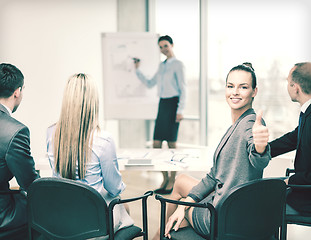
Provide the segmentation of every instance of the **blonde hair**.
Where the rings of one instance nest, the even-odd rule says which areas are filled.
[[[95,130],[99,130],[98,115],[98,93],[94,81],[87,75],[80,73],[72,76],[67,82],[64,92],[61,112],[59,120],[56,124],[56,128],[54,138],[55,169],[63,178],[76,179],[76,169],[78,163],[78,173],[79,179],[85,179],[86,165],[91,155],[92,137]]]

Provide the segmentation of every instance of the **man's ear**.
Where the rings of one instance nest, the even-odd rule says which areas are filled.
[[[303,92],[302,91],[302,90],[299,84],[295,83],[294,82],[294,86],[293,86],[295,90],[296,94]]]
[[[13,94],[14,97],[17,98],[20,96],[22,88],[20,87],[16,89]]]

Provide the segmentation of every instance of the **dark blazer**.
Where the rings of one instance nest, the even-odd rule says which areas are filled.
[[[295,174],[289,178],[289,184],[306,185],[311,185],[311,105],[309,105],[302,119],[302,123],[300,131],[300,137],[298,142],[298,127],[294,130],[271,142],[270,141],[271,151],[271,156],[274,157],[287,152],[294,150],[296,150],[295,160],[294,162]],[[287,200],[288,204],[297,210],[303,213],[311,214],[311,194],[305,191],[298,191],[296,190],[289,194]]]
[[[24,125],[10,116],[6,108],[0,103],[0,191],[7,191],[9,188],[9,182],[14,176],[21,189],[26,190],[33,181],[34,180],[39,177],[34,168],[34,161],[30,152],[30,146],[29,129]],[[8,195],[0,194],[0,230],[9,229],[23,225],[27,222],[26,209],[26,197],[22,194]]]

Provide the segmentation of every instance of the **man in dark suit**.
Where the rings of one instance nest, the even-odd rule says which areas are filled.
[[[311,64],[310,62],[296,63],[291,70],[288,77],[288,92],[290,97],[293,102],[298,102],[301,106],[301,112],[298,126],[292,131],[269,143],[271,148],[271,156],[274,157],[290,151],[296,150],[294,165],[295,174],[289,177],[286,181],[288,184],[303,185],[311,185]],[[287,202],[290,207],[287,207],[287,211],[292,208],[295,211],[297,211],[302,214],[311,214],[311,192],[300,190],[294,190],[287,196]]]
[[[12,117],[11,114],[16,111],[23,97],[24,81],[24,77],[20,70],[11,64],[2,63],[0,66],[0,232],[5,232],[6,230],[10,230],[21,227],[27,223],[26,206],[26,198],[24,192],[35,179],[39,177],[34,168],[34,161],[30,152],[30,148],[29,129],[24,125]],[[22,191],[17,194],[3,194],[9,192],[9,182],[14,176]]]

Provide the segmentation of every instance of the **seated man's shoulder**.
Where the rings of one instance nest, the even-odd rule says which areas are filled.
[[[17,134],[15,133],[21,132],[19,131],[24,130],[29,131],[27,127],[22,123],[17,120],[16,119],[9,116],[3,116],[0,118],[0,122],[1,128],[5,130],[6,131],[1,131],[2,133],[2,135],[13,136]]]

